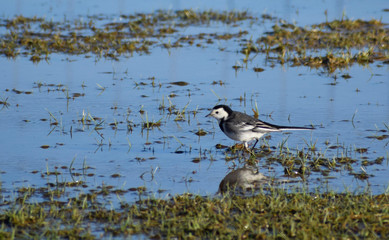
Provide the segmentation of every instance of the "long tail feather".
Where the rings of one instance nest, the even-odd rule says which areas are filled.
[[[306,127],[302,127],[286,126],[279,126],[279,130],[313,130],[316,128]]]

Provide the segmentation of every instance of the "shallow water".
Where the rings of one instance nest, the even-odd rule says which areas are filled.
[[[345,188],[358,191],[370,185],[372,193],[383,193],[388,186],[388,139],[378,140],[366,137],[387,134],[389,123],[389,97],[388,64],[375,63],[365,66],[354,65],[347,69],[328,74],[322,69],[313,70],[306,67],[290,67],[266,62],[265,57],[258,55],[245,67],[236,71],[231,67],[244,59],[237,42],[221,40],[200,48],[192,46],[167,50],[156,47],[152,49],[150,54],[135,54],[130,57],[122,57],[117,61],[59,54],[52,54],[49,61],[36,64],[21,56],[14,60],[0,57],[0,97],[11,104],[0,111],[0,150],[1,187],[10,193],[14,187],[27,186],[43,186],[49,182],[79,180],[85,182],[84,186],[75,188],[75,193],[104,185],[112,185],[118,189],[146,186],[148,192],[160,197],[172,194],[187,192],[212,195],[217,191],[219,183],[236,162],[225,162],[226,151],[216,149],[215,144],[234,145],[233,141],[222,134],[214,120],[205,118],[210,108],[219,103],[229,104],[236,110],[250,113],[257,103],[261,119],[275,124],[301,126],[315,125],[316,131],[300,131],[289,134],[278,133],[272,134],[268,144],[275,147],[288,137],[287,146],[293,150],[307,148],[308,143],[316,143],[316,148],[330,158],[337,156],[343,151],[336,149],[329,149],[325,142],[350,148],[351,156],[359,161],[353,164],[354,172],[360,172],[361,162],[364,156],[371,160],[384,156],[384,163],[364,167],[365,171],[373,176],[364,181],[358,180],[347,171],[331,172],[329,179],[314,173],[307,179],[311,188],[328,184],[330,189],[342,192]],[[312,23],[312,15],[317,16],[315,23],[325,21],[324,9],[328,8],[328,18],[340,18],[344,9],[348,17],[368,19],[372,17],[388,19],[388,13],[381,10],[385,7],[382,0],[362,8],[348,1],[320,1],[317,6],[304,5],[300,2],[290,3],[286,1],[267,7],[251,7],[248,2],[199,3],[195,6],[188,6],[186,2],[174,1],[168,6],[159,1],[153,5],[139,3],[129,6],[125,1],[117,1],[109,8],[104,1],[85,6],[72,0],[67,3],[46,1],[30,3],[18,0],[16,4],[7,3],[2,11],[2,16],[25,15],[43,15],[47,18],[76,17],[97,14],[114,16],[128,11],[151,12],[156,9],[165,8],[173,10],[183,8],[244,9],[259,13],[267,12],[303,26]],[[265,31],[260,25],[245,24],[235,27],[221,25],[189,27],[185,30],[187,34],[210,31],[237,32],[243,27]],[[261,172],[267,175],[279,177],[283,176],[283,168],[275,163],[268,167],[265,162],[259,162]],[[174,104],[177,111],[184,112],[183,121],[175,121],[177,115],[158,108]],[[161,126],[150,129],[141,129],[147,115],[149,121],[161,121]],[[70,175],[69,166],[75,167],[80,176]],[[195,133],[200,129],[207,131],[207,136],[198,137]],[[54,172],[56,167],[60,175],[44,176],[47,171]],[[81,123],[83,116],[95,119],[86,124]],[[259,73],[253,72],[252,67],[260,67],[266,70]],[[354,148],[367,148],[367,153],[357,153]],[[126,199],[137,199],[137,194],[127,194]],[[184,86],[170,83],[179,81],[190,83]],[[200,156],[205,158],[198,163],[191,161]],[[346,80],[340,76],[347,73],[352,77]],[[118,128],[112,129],[116,121]],[[223,84],[211,84],[215,81]],[[57,125],[50,124],[57,121]]]
[[[225,0],[207,1],[201,0],[194,3],[186,1],[174,0],[166,1],[162,0],[134,1],[128,1],[118,0],[110,2],[99,0],[89,3],[71,0],[66,2],[58,1],[50,1],[42,0],[31,2],[27,0],[20,0],[16,1],[9,1],[2,4],[1,14],[6,17],[22,14],[25,16],[45,16],[51,19],[61,20],[65,17],[68,19],[77,18],[80,16],[104,14],[116,16],[122,14],[129,14],[137,12],[151,12],[162,9],[171,10],[187,9],[202,10],[206,10],[211,9],[220,11],[243,10],[248,10],[254,14],[261,14],[265,13],[276,16],[290,22],[296,21],[298,24],[303,26],[326,21],[326,17],[323,11],[327,10],[327,20],[338,19],[345,15],[353,19],[359,18],[364,20],[377,19],[382,19],[383,22],[388,22],[389,17],[387,13],[382,10],[388,7],[385,0],[376,0],[369,2],[364,1],[338,0],[328,0],[307,2],[302,0],[294,1],[285,0],[268,3],[254,3],[248,0],[237,1],[231,0]]]

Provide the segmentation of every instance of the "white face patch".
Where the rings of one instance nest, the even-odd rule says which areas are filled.
[[[219,121],[228,117],[228,113],[222,108],[217,108],[219,109],[213,109],[211,112],[208,116],[211,116],[215,118]]]

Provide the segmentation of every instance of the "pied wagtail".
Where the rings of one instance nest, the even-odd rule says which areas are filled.
[[[229,107],[225,105],[216,105],[212,110],[206,117],[212,116],[217,119],[221,130],[230,138],[234,140],[243,142],[246,149],[248,149],[248,142],[252,140],[256,140],[256,141],[252,148],[253,149],[261,137],[267,133],[272,132],[286,130],[312,130],[315,128],[300,127],[284,126],[280,126],[268,123],[260,120],[241,112],[234,111]]]

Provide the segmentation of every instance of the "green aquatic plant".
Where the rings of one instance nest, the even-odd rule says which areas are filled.
[[[133,236],[155,238],[256,238],[277,239],[281,237],[294,238],[337,238],[342,237],[387,238],[389,234],[389,214],[388,209],[389,199],[387,194],[383,194],[374,196],[366,192],[355,194],[349,192],[339,193],[330,192],[326,193],[309,193],[303,190],[295,190],[291,192],[278,188],[263,189],[255,196],[224,195],[214,198],[189,194],[175,195],[165,200],[142,196],[148,191],[144,187],[125,189],[116,189],[112,186],[104,184],[87,194],[81,193],[75,197],[71,197],[63,201],[56,200],[57,194],[49,187],[38,189],[30,187],[19,189],[17,198],[2,203],[8,207],[0,212],[0,221],[2,225],[0,232],[2,238],[17,238],[36,237],[55,238],[59,237],[92,239],[104,237],[129,237]],[[129,192],[133,192],[139,195],[140,200],[135,203],[127,203],[121,195]],[[108,195],[116,195],[120,203],[120,207],[114,208],[105,200]],[[32,197],[41,194],[48,196],[41,202],[31,202]],[[158,168],[152,168],[150,174],[153,175]],[[71,186],[64,185],[62,191]]]
[[[170,37],[189,25],[200,24],[210,24],[214,22],[221,22],[227,24],[234,23],[255,18],[244,11],[219,12],[213,11],[196,11],[188,9],[179,11],[156,11],[155,13],[147,14],[140,13],[132,15],[120,15],[124,22],[115,22],[101,23],[99,16],[90,16],[88,21],[82,21],[78,20],[59,22],[49,21],[43,18],[28,18],[21,15],[11,19],[4,19],[5,23],[4,27],[9,31],[4,34],[0,43],[0,53],[10,58],[14,58],[22,54],[30,57],[31,62],[38,63],[44,58],[47,62],[51,53],[80,54],[94,53],[97,59],[103,57],[118,60],[119,56],[126,55],[130,56],[134,53],[141,53],[148,54],[153,46],[159,41],[164,38]],[[177,47],[181,47],[180,38],[173,43],[170,41],[160,45],[166,48]],[[229,38],[236,37],[241,36],[230,36]]]
[[[274,58],[282,64],[286,62],[291,62],[293,66],[305,65],[313,68],[324,67],[333,72],[338,68],[346,68],[354,63],[367,64],[376,61],[384,61],[388,60],[388,52],[389,48],[388,41],[388,29],[385,24],[378,20],[369,20],[371,21],[342,19],[315,25],[303,28],[288,24],[274,25],[273,31],[262,37],[257,40],[257,44],[263,47],[263,51],[270,60],[275,54]],[[355,50],[357,53],[352,54]]]
[[[142,129],[152,129],[156,127],[158,128],[160,127],[162,123],[162,119],[160,119],[157,121],[151,120],[153,121],[149,121],[147,112],[145,112],[145,119],[142,118]]]
[[[8,97],[7,96],[4,100],[4,98],[0,97],[0,105],[3,105],[1,109],[1,110],[5,108],[8,108],[10,105],[8,101]]]
[[[97,16],[90,16],[88,22],[79,20],[60,22],[49,21],[43,18],[18,16],[11,19],[4,19],[6,31],[3,35],[0,44],[0,53],[10,58],[14,58],[20,55],[29,56],[31,61],[38,63],[43,59],[49,61],[51,53],[62,53],[72,55],[86,55],[90,53],[94,54],[97,59],[104,57],[116,60],[123,56],[130,57],[135,53],[142,54],[149,54],[155,46],[168,49],[189,46],[204,47],[214,43],[214,40],[222,41],[238,40],[242,47],[240,51],[244,56],[242,60],[245,65],[251,61],[259,54],[264,54],[270,62],[284,64],[288,63],[292,66],[307,66],[313,68],[324,67],[331,73],[340,68],[346,68],[355,63],[366,65],[375,61],[388,61],[388,30],[387,25],[379,20],[351,20],[344,17],[340,20],[327,21],[323,23],[302,27],[265,15],[260,20],[246,11],[219,12],[215,11],[196,11],[189,9],[177,11],[157,11],[149,14],[141,13],[130,15],[121,15],[122,21],[103,21]],[[240,30],[236,33],[197,33],[192,35],[182,34],[182,30],[189,26],[203,25],[207,26],[218,23],[239,25],[244,22],[253,22],[266,20],[274,22],[272,30],[256,40],[243,38],[251,32],[244,30]],[[238,62],[233,67],[236,71],[243,68],[243,64]],[[253,71],[260,72],[262,68],[255,67]]]

